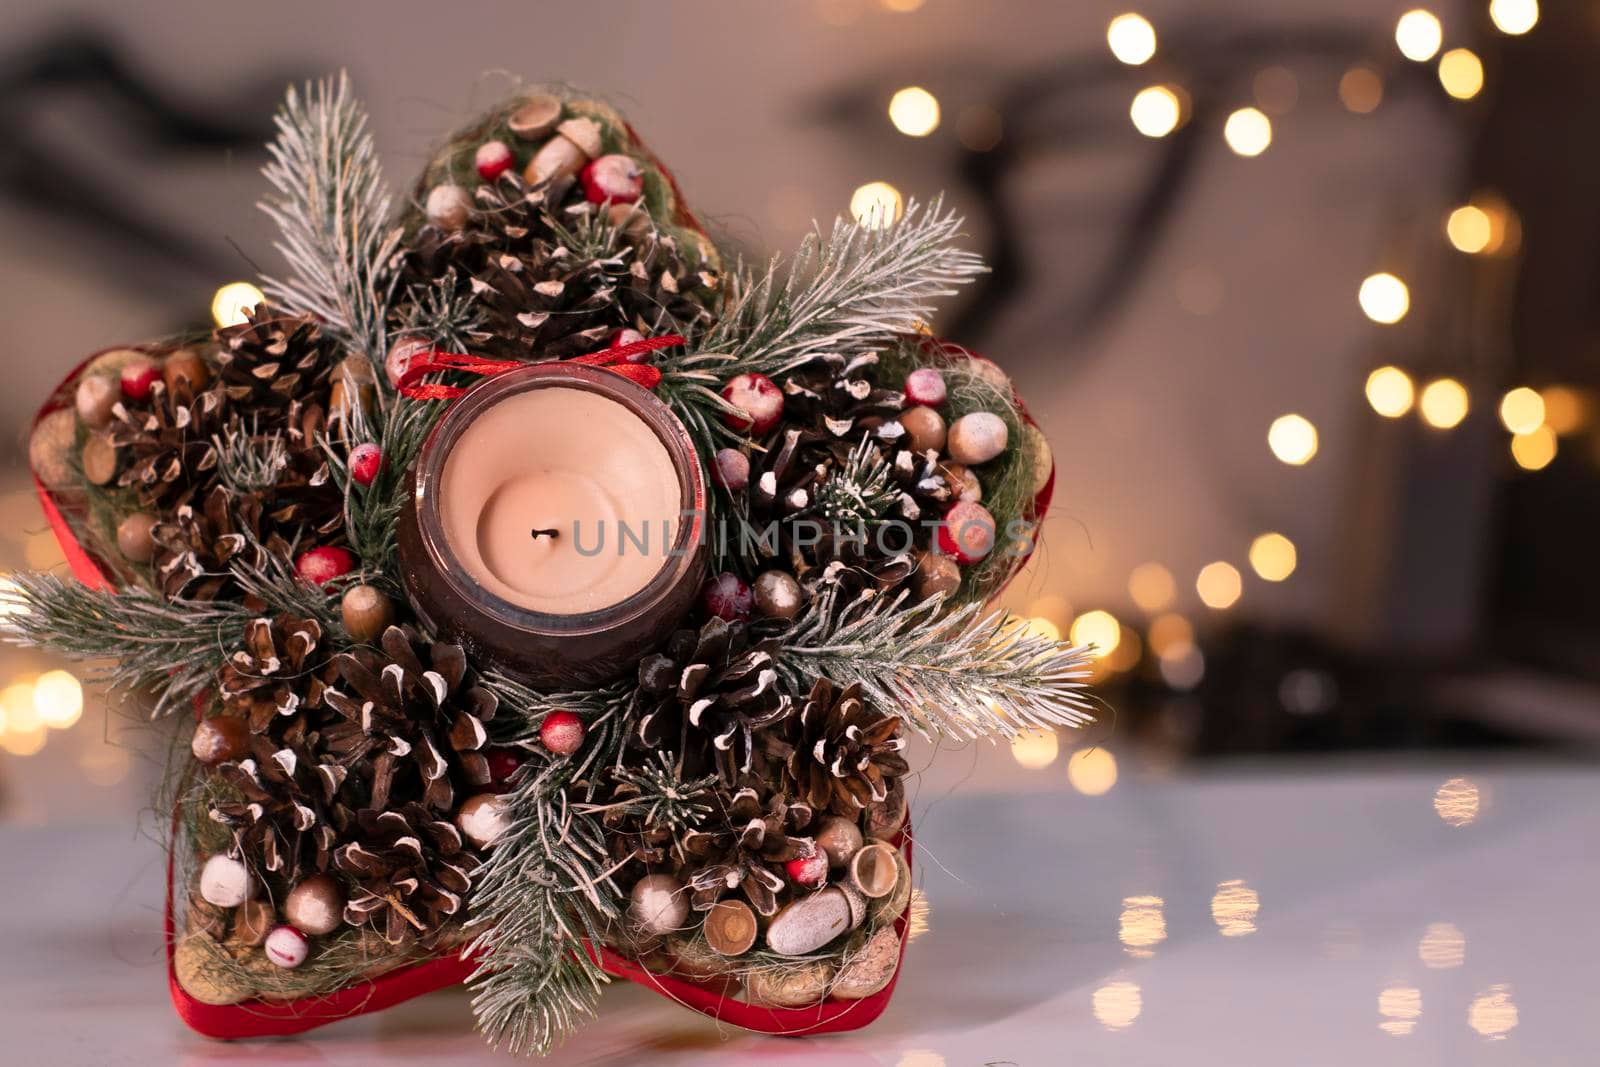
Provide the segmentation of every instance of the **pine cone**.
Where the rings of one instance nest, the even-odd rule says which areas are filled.
[[[173,517],[156,525],[151,533],[157,549],[152,563],[157,583],[165,597],[205,601],[235,597],[240,591],[229,565],[240,563],[259,568],[267,551],[287,557],[292,549],[275,533],[264,541],[261,534],[261,504],[258,496],[236,494],[224,486],[215,486],[206,493],[200,508],[187,501],[179,505]]]
[[[242,648],[233,653],[218,675],[218,689],[226,711],[246,718],[252,733],[283,740],[291,727],[302,734],[307,728],[301,717],[321,705],[327,682],[326,671],[321,670],[325,657],[321,648],[322,628],[316,620],[282,613],[274,618],[259,617],[247,624]]]
[[[414,289],[443,286],[467,294],[480,316],[476,347],[489,354],[520,359],[561,359],[599,350],[617,328],[632,328],[648,334],[680,331],[708,323],[720,279],[712,272],[691,268],[672,239],[649,226],[616,228],[585,198],[572,177],[559,177],[531,188],[513,173],[478,187],[479,208],[464,231],[450,232],[429,224],[422,227],[402,255],[401,286]]]
[[[486,725],[494,716],[499,702],[492,692],[476,683],[461,646],[442,642],[427,645],[410,627],[390,626],[381,637],[381,653],[368,647],[334,656],[333,665],[354,696],[334,687],[326,690],[322,699],[361,731],[364,739],[351,755],[370,762],[370,796],[365,806],[381,811],[417,800],[436,813],[453,812],[457,785],[477,790],[492,780],[483,750],[488,741]]]
[[[218,330],[220,383],[235,413],[251,419],[260,412],[270,425],[284,425],[292,444],[308,448],[315,430],[323,423],[331,389],[331,374],[340,354],[336,343],[311,316],[280,315],[262,303],[243,323]]]
[[[777,644],[770,640],[751,646],[746,628],[713,617],[699,631],[683,630],[673,634],[664,653],[644,657],[639,666],[639,684],[633,696],[634,743],[642,748],[675,752],[686,775],[715,769],[727,784],[752,771],[756,754],[755,733],[783,720],[793,712],[791,698],[780,692],[773,657]]]
[[[814,839],[803,836],[812,826],[814,811],[809,805],[774,794],[763,806],[758,786],[747,783],[725,800],[726,827],[717,832],[694,831],[684,837],[683,850],[693,858],[686,868],[692,906],[699,911],[707,911],[726,894],[736,889],[742,892],[759,915],[770,916],[778,911],[779,896],[787,886],[781,866],[790,860],[815,853]]]
[[[598,814],[607,832],[608,849],[623,881],[628,879],[624,868],[635,862],[643,867],[636,874],[678,870],[687,859],[681,844],[719,808],[714,792],[719,780],[715,774],[696,778],[683,778],[669,754],[656,752],[634,766],[611,766],[590,790],[588,782],[576,782],[568,791],[579,800],[580,810]]]
[[[176,390],[169,390],[163,381],[153,383],[149,398],[143,403],[120,401],[114,405],[108,440],[122,453],[124,466],[116,484],[135,491],[141,508],[159,515],[169,514],[185,496],[200,493],[216,482],[219,453],[213,438],[222,430],[228,413],[227,397],[219,385],[194,393],[186,380],[180,380]]]
[[[365,809],[358,814],[355,840],[339,846],[334,856],[334,866],[355,882],[343,915],[350,925],[368,925],[393,946],[420,939],[425,944],[438,935],[448,918],[460,912],[471,883],[470,871],[477,861],[466,848],[456,827],[425,804],[412,801],[393,810]]]
[[[794,722],[794,746],[786,762],[787,778],[795,794],[820,811],[825,810],[844,816],[856,816],[871,803],[886,798],[894,781],[908,773],[910,767],[900,753],[904,746],[898,718],[873,711],[862,698],[859,683],[840,691],[828,679],[818,679]]]

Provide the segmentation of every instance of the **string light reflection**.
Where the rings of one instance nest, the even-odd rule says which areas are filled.
[[[1410,1034],[1415,1028],[1422,1011],[1422,999],[1420,990],[1412,986],[1394,985],[1381,991],[1378,998],[1378,1008],[1381,1019],[1378,1029],[1393,1036],[1404,1036]]]
[[[1106,983],[1095,990],[1092,996],[1092,1008],[1095,1018],[1105,1027],[1112,1030],[1126,1029],[1134,1023],[1142,1011],[1142,993],[1138,984],[1128,980],[1119,980]]]
[[[1510,985],[1498,984],[1492,986],[1472,1001],[1468,1011],[1468,1024],[1474,1031],[1491,1040],[1503,1040],[1518,1023],[1518,1010],[1512,999],[1512,991]]]
[[[1395,39],[1400,51],[1406,58],[1416,62],[1424,62],[1432,58],[1442,45],[1443,29],[1439,19],[1428,10],[1419,8],[1408,11],[1401,15],[1396,24]]]
[[[1375,412],[1387,418],[1398,418],[1410,411],[1415,401],[1415,386],[1410,376],[1398,367],[1384,366],[1374,370],[1368,376],[1365,391],[1368,402]]]
[[[1148,20],[1136,13],[1124,13],[1113,18],[1107,28],[1106,36],[1108,45],[1112,53],[1120,62],[1132,66],[1139,66],[1149,61],[1155,54],[1157,47],[1157,38],[1154,28]]]
[[[1139,959],[1152,957],[1155,946],[1167,938],[1167,930],[1163,912],[1164,902],[1160,896],[1143,895],[1124,898],[1119,929],[1119,939],[1129,955]]]
[[[1259,895],[1242,880],[1235,879],[1219,883],[1211,902],[1212,917],[1224,937],[1240,937],[1256,932],[1257,928],[1255,923],[1260,907]]]
[[[1429,969],[1449,969],[1460,967],[1464,962],[1466,941],[1464,935],[1454,924],[1443,922],[1430,924],[1420,939],[1418,945],[1418,958]]]
[[[940,108],[937,98],[927,90],[918,86],[911,86],[896,91],[888,104],[888,114],[891,122],[900,133],[912,137],[923,137],[933,132],[940,124]]]
[[[1465,387],[1459,382],[1450,378],[1441,378],[1428,383],[1421,392],[1419,403],[1421,415],[1426,424],[1439,429],[1451,429],[1463,421],[1469,411],[1469,396]]]
[[[1434,798],[1433,805],[1437,815],[1448,825],[1454,827],[1464,827],[1474,822],[1480,812],[1481,798],[1478,786],[1468,778],[1457,777],[1447,780],[1437,788]]]
[[[234,326],[248,321],[246,312],[256,307],[265,299],[261,290],[249,282],[240,281],[228,283],[218,288],[214,295],[211,307],[214,322],[220,327]]]

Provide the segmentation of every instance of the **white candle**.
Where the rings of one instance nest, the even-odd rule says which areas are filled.
[[[619,603],[646,587],[662,569],[677,533],[684,490],[666,446],[640,417],[618,401],[582,388],[547,387],[512,393],[477,416],[450,449],[439,480],[439,506],[445,537],[464,569],[485,589],[519,607],[546,614],[569,615],[593,612]]]

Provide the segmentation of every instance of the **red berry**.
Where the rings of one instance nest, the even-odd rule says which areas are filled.
[[[351,553],[344,548],[329,546],[321,546],[306,551],[296,559],[295,568],[297,576],[304,580],[320,585],[354,570],[355,560]]]
[[[826,879],[829,869],[829,863],[826,854],[820,850],[815,850],[809,855],[803,856],[787,861],[784,867],[790,879],[798,885],[809,886],[821,885]]]
[[[645,340],[645,335],[637,330],[629,328],[619,328],[611,334],[607,345],[608,349],[615,349]],[[630,364],[644,364],[650,362],[654,353],[649,351],[635,353],[624,357],[624,362]]]
[[[487,749],[484,753],[492,786],[505,788],[511,776],[525,761],[523,754],[516,749],[500,746]]]
[[[721,396],[744,414],[729,412],[724,414],[724,422],[734,430],[748,431],[756,437],[764,434],[779,422],[783,414],[784,398],[781,389],[766,375],[755,373],[737,375],[724,386]]]
[[[947,398],[947,387],[942,375],[936,368],[919,368],[909,373],[903,389],[909,404],[936,407],[943,404]]]
[[[736,575],[728,571],[710,578],[702,589],[702,605],[708,613],[729,622],[744,620],[750,615],[753,605],[753,594],[751,588]]]
[[[742,491],[748,486],[751,466],[749,459],[743,452],[730,448],[723,448],[715,454],[711,473],[713,481],[719,486],[734,491]]]
[[[570,756],[581,748],[586,732],[586,726],[580,717],[570,711],[559,710],[548,713],[540,727],[540,738],[545,747],[553,753],[562,756]]]
[[[514,156],[511,149],[502,141],[492,140],[481,145],[477,150],[475,156],[475,167],[481,179],[485,181],[493,181],[510,169],[514,162]]]
[[[349,470],[352,478],[361,486],[370,486],[384,468],[385,462],[381,449],[374,443],[363,443],[352,450],[349,457]]]
[[[959,501],[947,511],[937,533],[938,545],[941,553],[954,557],[960,564],[972,564],[986,558],[994,547],[996,533],[994,517],[986,508],[975,502]]]
[[[154,362],[142,358],[125,364],[121,371],[120,384],[123,395],[129,399],[142,402],[149,398],[154,383],[162,378],[161,372]]]
[[[616,203],[625,204],[637,201],[643,192],[643,175],[637,164],[631,157],[621,154],[610,154],[595,159],[585,166],[580,175],[586,198],[593,203]]]

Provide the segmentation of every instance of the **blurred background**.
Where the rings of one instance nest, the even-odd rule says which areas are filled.
[[[1600,573],[1593,548],[1600,509],[1596,270],[1600,9],[1588,4],[1465,0],[1412,9],[1389,0],[979,4],[957,0],[798,0],[784,5],[724,3],[573,5],[277,3],[265,8],[211,3],[11,0],[0,24],[0,320],[5,323],[0,569],[63,567],[28,484],[25,441],[32,411],[87,353],[231,316],[251,291],[228,287],[276,264],[268,220],[254,209],[272,113],[287,83],[347,67],[369,106],[394,187],[404,189],[434,142],[522,80],[567,80],[610,95],[675,171],[688,198],[722,241],[757,256],[792,249],[813,219],[948,192],[995,270],[932,325],[1007,367],[1055,446],[1058,487],[1042,550],[1005,599],[1039,629],[1101,646],[1096,682],[1109,713],[1083,736],[1034,735],[991,757],[999,782],[1040,772],[1086,796],[1219,757],[1388,750],[1539,749],[1582,755],[1600,741]],[[112,708],[54,661],[10,648],[0,651],[0,821],[132,824],[165,756],[132,709]],[[1469,778],[1440,785],[1439,817],[1471,819],[1479,800]]]

